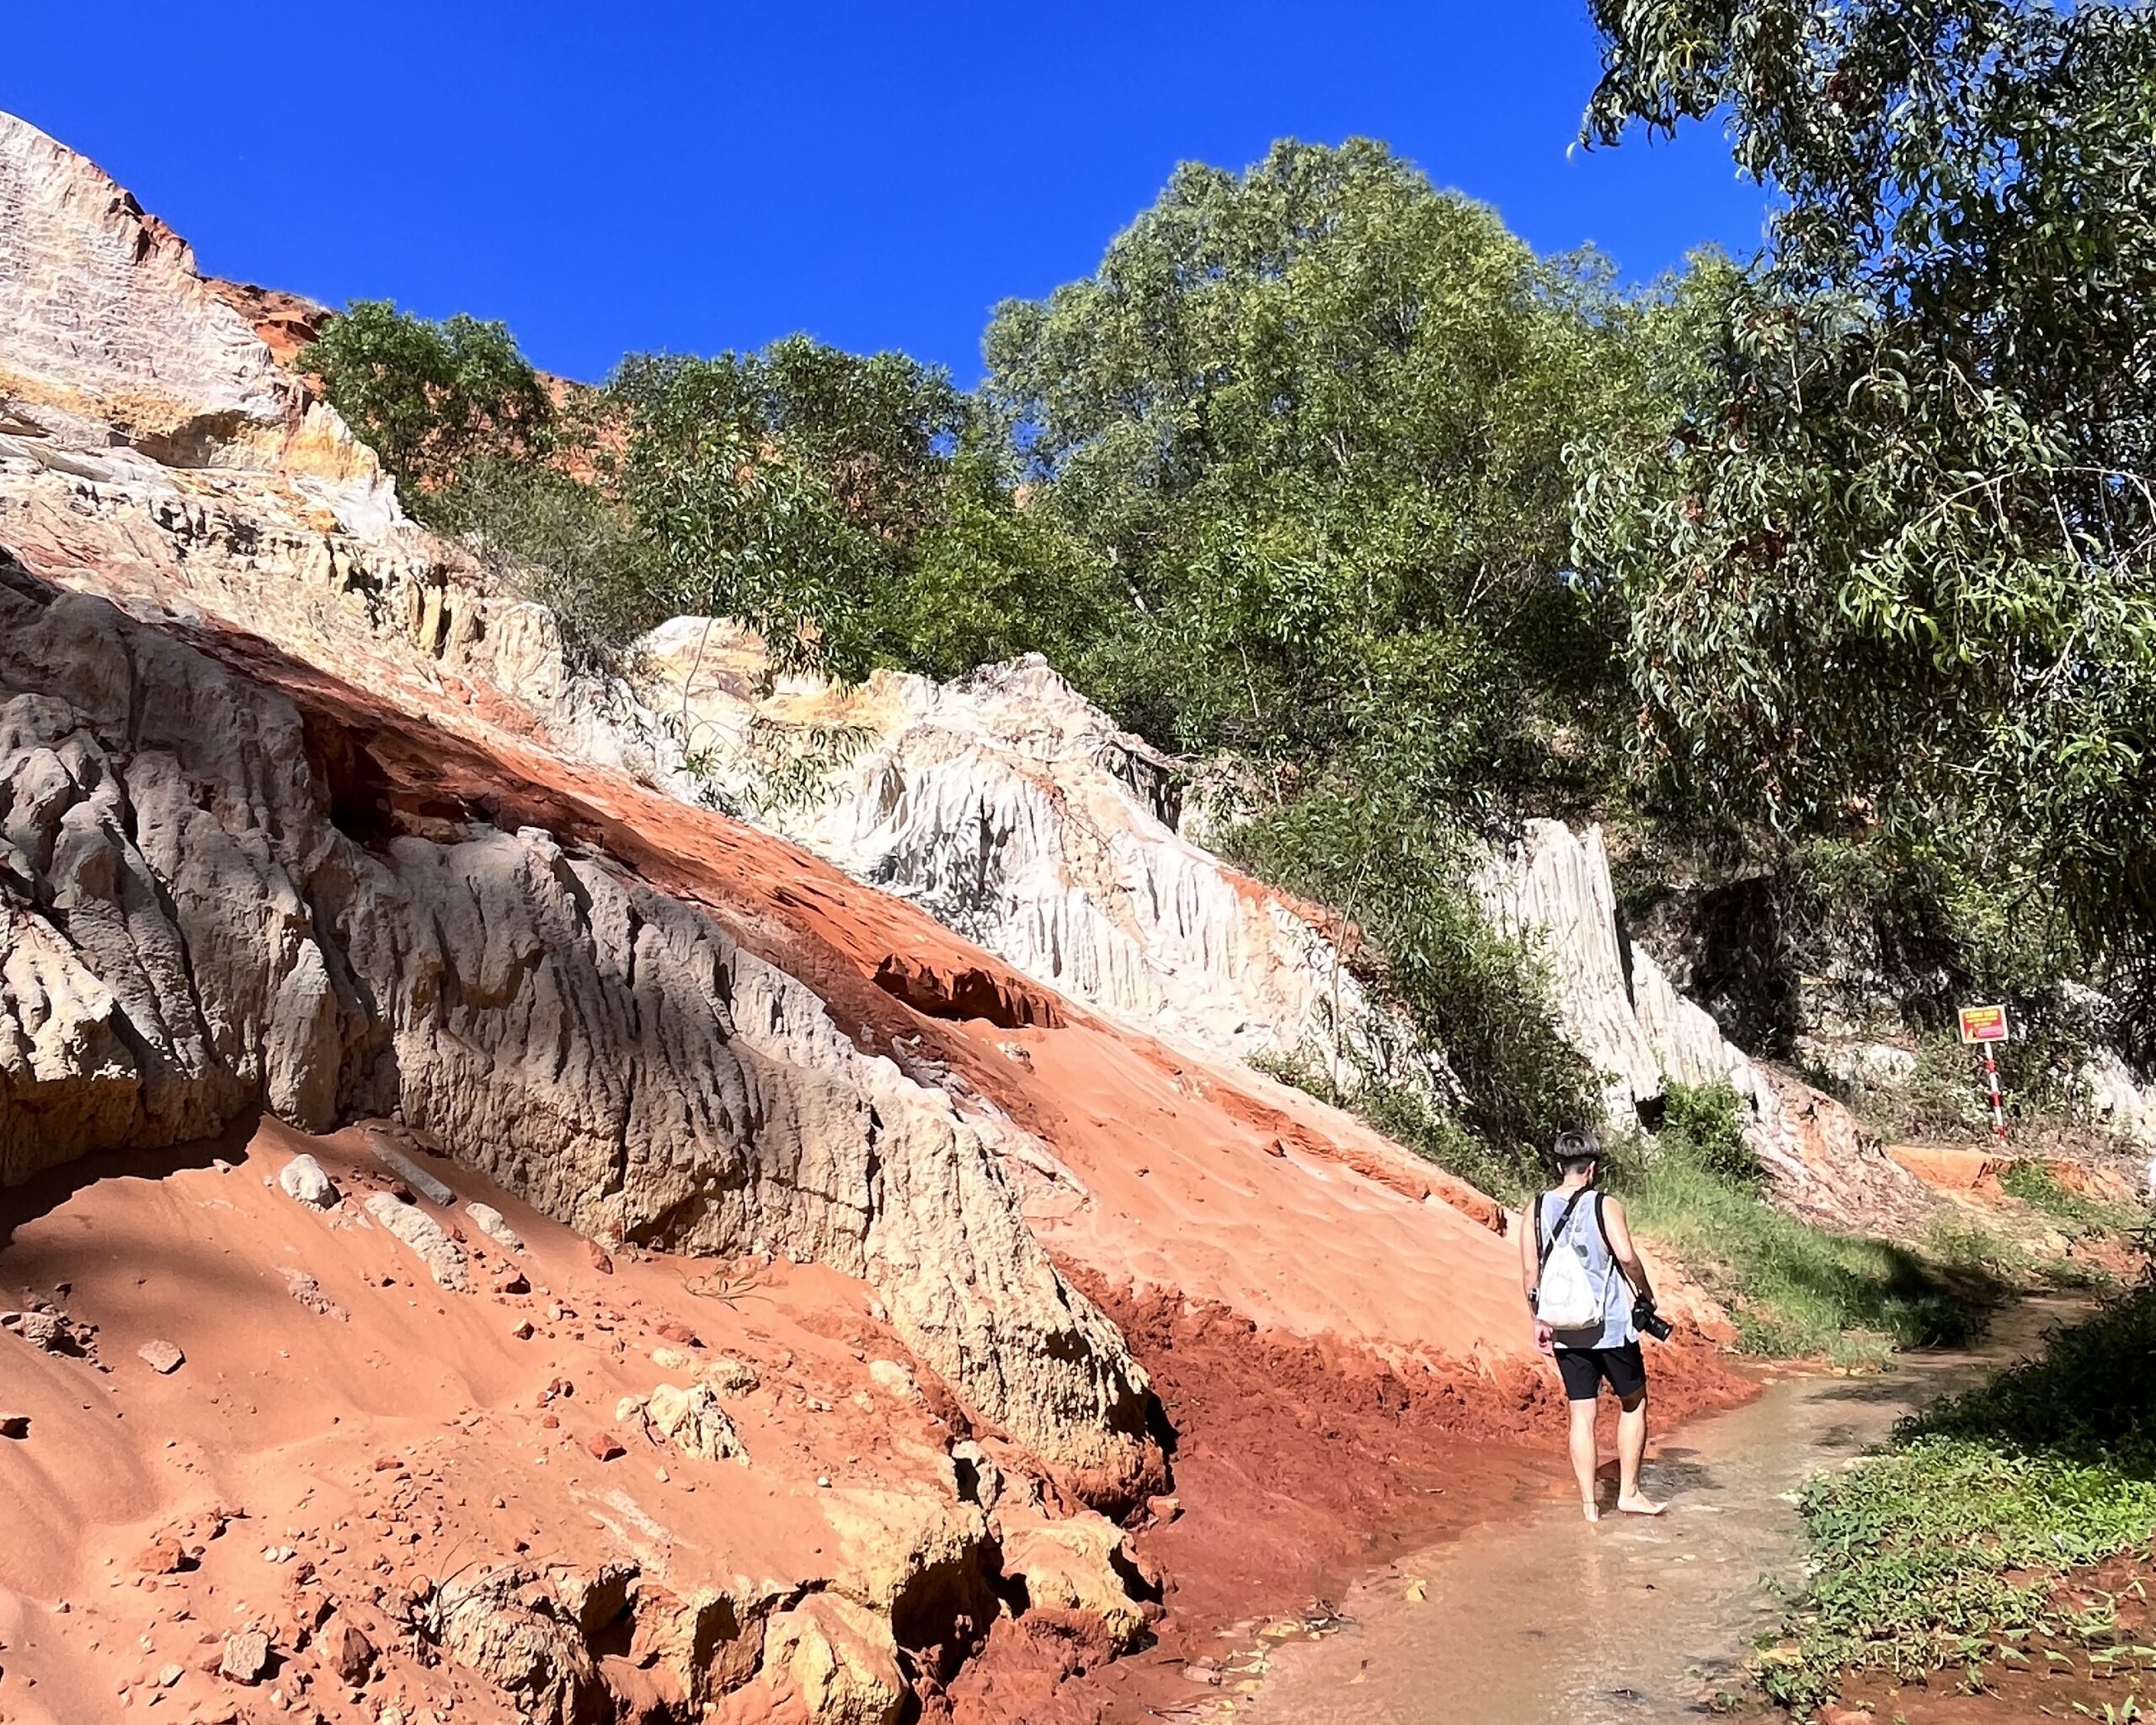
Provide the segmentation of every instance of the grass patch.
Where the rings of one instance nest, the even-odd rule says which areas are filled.
[[[1744,1352],[1777,1357],[1823,1356],[1843,1365],[1876,1364],[1894,1348],[1948,1344],[1968,1339],[1979,1319],[1917,1255],[1880,1240],[1829,1233],[1773,1209],[1761,1195],[1758,1167],[1742,1144],[1737,1096],[1725,1087],[1697,1088],[1672,1085],[1663,1131],[1639,1167],[1622,1182],[1634,1228],[1659,1251],[1682,1263],[1730,1311]]]
[[[2001,1188],[2077,1235],[2095,1231],[2132,1235],[2141,1224],[2141,1215],[2127,1206],[2101,1202],[2072,1191],[2061,1182],[2050,1167],[2040,1161],[2025,1159],[2013,1162],[2000,1176]]]
[[[1665,1141],[1658,1154],[1633,1180],[1625,1199],[1636,1231],[1662,1252],[1684,1264],[1731,1311],[1743,1352],[1777,1357],[1823,1356],[1842,1365],[1876,1364],[1894,1348],[1948,1344],[1968,1339],[1977,1322],[1969,1306],[1950,1293],[1918,1256],[1882,1241],[1827,1232],[1770,1208],[1754,1188],[1697,1161],[1688,1145]]]
[[[2099,1642],[2109,1626],[2104,1614],[2075,1615],[2054,1602],[2053,1584],[2066,1571],[2145,1544],[2156,1531],[2156,1290],[2144,1287],[2119,1299],[2084,1323],[2054,1333],[2046,1354],[1903,1424],[1891,1450],[1812,1482],[1801,1505],[1814,1548],[1817,1577],[1783,1643],[1762,1654],[1757,1670],[1770,1698],[1803,1711],[1832,1696],[1843,1670],[1886,1669],[1903,1678],[2022,1656],[2016,1644],[2033,1635]]]

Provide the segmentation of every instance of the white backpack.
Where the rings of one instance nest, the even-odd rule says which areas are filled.
[[[1541,1245],[1536,1316],[1556,1331],[1598,1329],[1604,1322],[1605,1290],[1597,1288],[1577,1247],[1566,1236],[1566,1227],[1580,1200],[1591,1188],[1582,1188],[1566,1205],[1548,1241]],[[1538,1197],[1534,1211],[1535,1225],[1540,1230],[1542,1204]]]

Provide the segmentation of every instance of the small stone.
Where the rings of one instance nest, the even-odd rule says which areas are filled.
[[[614,1273],[613,1261],[610,1254],[595,1241],[587,1240],[585,1243],[589,1258],[593,1268],[600,1274],[611,1275]]]
[[[160,1668],[153,1680],[157,1687],[163,1689],[168,1689],[179,1681],[184,1674],[184,1667],[176,1663],[169,1663]]]
[[[339,1202],[340,1194],[315,1157],[304,1153],[294,1156],[280,1172],[277,1183],[287,1196],[310,1208],[325,1210]]]
[[[169,1375],[178,1370],[184,1362],[185,1355],[177,1345],[167,1340],[154,1339],[143,1344],[138,1350],[138,1356],[154,1370],[163,1375]]]
[[[657,1324],[655,1332],[659,1338],[686,1348],[697,1348],[703,1345],[696,1333],[691,1326],[680,1321],[670,1319]]]
[[[609,1461],[627,1454],[620,1439],[611,1432],[602,1430],[593,1434],[587,1439],[585,1447],[594,1457],[602,1462]]]
[[[1163,1525],[1171,1524],[1181,1517],[1182,1509],[1178,1498],[1171,1494],[1150,1497],[1147,1500],[1147,1509],[1153,1519]]]
[[[827,1475],[818,1475],[816,1481],[817,1486],[820,1488],[830,1489],[833,1484],[830,1477]]]
[[[531,1284],[522,1271],[512,1269],[497,1278],[494,1284],[494,1290],[500,1295],[517,1295],[529,1294]]]
[[[164,1539],[152,1541],[138,1557],[136,1567],[141,1573],[149,1575],[163,1575],[177,1573],[189,1567],[185,1551],[177,1540]]]
[[[29,1434],[30,1418],[26,1414],[0,1414],[0,1438],[19,1440],[26,1439]]]
[[[483,1232],[507,1250],[521,1254],[527,1250],[525,1243],[497,1209],[481,1203],[474,1202],[466,1205],[466,1213]]]
[[[652,1350],[651,1358],[654,1365],[665,1371],[686,1371],[692,1364],[689,1355],[677,1348],[670,1347],[659,1347]]]
[[[533,1324],[528,1319],[520,1320],[512,1327],[510,1333],[513,1338],[521,1340],[530,1340],[536,1332]]]
[[[237,1682],[249,1685],[257,1684],[266,1673],[270,1664],[270,1646],[267,1636],[257,1630],[229,1633],[225,1638],[218,1669],[224,1675]]]
[[[358,1687],[366,1684],[376,1655],[371,1641],[354,1624],[342,1616],[332,1616],[316,1641],[317,1650],[327,1667],[349,1686]]]
[[[439,1286],[456,1292],[470,1292],[471,1284],[466,1256],[430,1215],[414,1204],[401,1203],[385,1193],[369,1194],[364,1206],[376,1221],[417,1253]]]
[[[720,1355],[713,1358],[701,1368],[698,1374],[700,1380],[721,1396],[738,1396],[748,1394],[760,1386],[760,1376],[752,1366],[728,1356]]]
[[[303,1271],[287,1266],[281,1268],[291,1295],[310,1311],[342,1322],[349,1322],[349,1313],[325,1295],[315,1278]]]
[[[376,1133],[366,1134],[370,1149],[379,1162],[391,1172],[434,1204],[445,1206],[454,1204],[455,1199],[451,1189]]]

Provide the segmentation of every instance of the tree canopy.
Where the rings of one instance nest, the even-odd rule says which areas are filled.
[[[1940,846],[2060,907],[2095,943],[2132,960],[2156,933],[2156,493],[2151,493],[2152,356],[2156,355],[2156,16],[2144,7],[2093,3],[2057,10],[2019,0],[1865,0],[1828,8],[1801,0],[1598,0],[1608,56],[1587,124],[1593,139],[1721,114],[1741,163],[1784,200],[1760,267],[1703,269],[1672,306],[1695,357],[1681,415],[1646,423],[1583,464],[1577,556],[1621,585],[1648,755],[1670,790],[1700,804],[1757,812],[1786,833],[1879,827],[1891,843]]]
[[[1191,164],[1112,246],[1093,277],[999,309],[985,338],[986,393],[1043,499],[1108,566],[1125,604],[1122,663],[1102,686],[1128,718],[1187,747],[1228,746],[1273,759],[1364,749],[1386,736],[1428,766],[1431,788],[1486,784],[1593,676],[1593,618],[1565,574],[1569,489],[1562,449],[1620,414],[1630,373],[1627,308],[1593,258],[1540,259],[1483,206],[1438,189],[1380,144],[1358,139],[1337,148],[1285,142],[1243,174]]]

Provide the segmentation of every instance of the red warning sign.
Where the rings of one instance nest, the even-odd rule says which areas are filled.
[[[1966,1044],[2001,1043],[2009,1039],[2006,1010],[2002,1005],[1963,1007],[1959,1012],[1960,1039]]]

